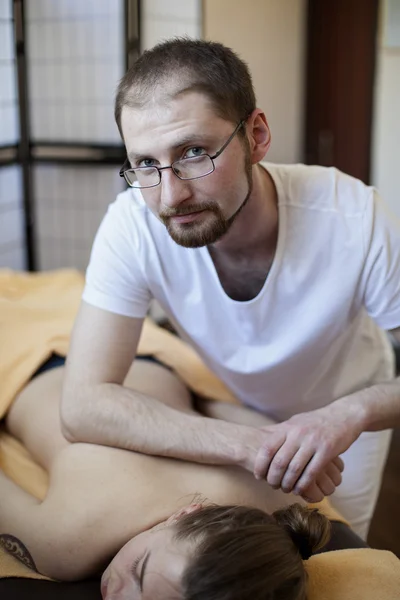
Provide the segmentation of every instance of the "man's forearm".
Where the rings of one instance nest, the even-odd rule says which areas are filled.
[[[103,384],[90,390],[78,406],[72,407],[63,403],[62,416],[63,433],[70,442],[85,442],[122,448],[147,454],[178,458],[185,460],[210,464],[237,464],[249,468],[257,450],[256,443],[252,449],[254,435],[253,428],[184,412],[172,408],[149,396],[115,384]]]
[[[331,406],[337,408],[350,409],[358,414],[363,431],[376,431],[398,427],[400,427],[400,378],[397,378],[392,381],[376,385],[354,393],[335,402]]]
[[[221,419],[230,422],[257,428],[274,424],[277,422],[260,412],[259,412],[252,408],[242,405],[232,404],[225,402],[214,401],[203,398],[197,398],[196,407],[202,415],[215,419]]]

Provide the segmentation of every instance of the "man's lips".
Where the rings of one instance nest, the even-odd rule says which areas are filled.
[[[169,219],[177,223],[185,223],[190,222],[196,219],[204,210],[199,210],[201,211],[198,211],[182,215],[178,215],[169,217]]]

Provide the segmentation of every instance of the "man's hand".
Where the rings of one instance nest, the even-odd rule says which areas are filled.
[[[257,479],[265,479],[274,488],[280,488],[285,492],[292,492],[308,497],[314,483],[318,481],[324,486],[325,477],[324,470],[329,463],[349,448],[362,432],[361,420],[351,404],[338,401],[326,407],[306,413],[301,413],[280,424],[262,427],[262,431],[268,432],[268,442],[262,445],[258,452],[254,467],[254,474]]]
[[[341,484],[342,480],[341,474],[344,469],[344,465],[343,461],[339,456],[325,466],[322,472],[320,472],[315,481],[301,493],[301,497],[309,503],[314,503],[322,501],[324,497],[333,494],[337,487]]]
[[[271,427],[273,430],[275,425],[269,417],[243,405],[235,405],[221,402],[211,401],[204,398],[196,397],[196,408],[203,414],[211,418],[224,420],[230,422],[246,425],[252,428],[250,431],[252,437],[246,439],[244,443],[244,450],[242,455],[242,459],[239,463],[242,468],[254,473],[254,463],[260,447],[268,438],[268,434],[264,433]],[[341,474],[344,468],[344,464],[340,457],[336,457],[326,465],[324,469],[318,476],[315,482],[310,485],[301,495],[307,502],[319,502],[326,496],[330,496],[342,482],[342,478]]]

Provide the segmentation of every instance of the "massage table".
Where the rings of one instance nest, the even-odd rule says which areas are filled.
[[[0,422],[17,394],[44,363],[54,354],[67,356],[72,327],[78,308],[84,283],[83,275],[77,271],[69,269],[43,273],[22,273],[0,268],[0,326],[3,352],[0,351]],[[319,508],[332,520],[332,538],[324,548],[305,563],[309,576],[309,600],[400,600],[400,562],[391,552],[369,549],[338,514],[326,503]],[[151,356],[175,371],[194,393],[222,402],[238,403],[230,391],[209,370],[192,348],[176,336],[146,318],[137,355]],[[35,573],[0,549],[0,599],[24,600],[47,599],[68,600],[101,599],[99,578],[75,583],[53,582]],[[46,486],[45,475],[38,475],[40,467],[33,463],[22,446],[15,453],[16,464],[25,466],[14,480],[24,487],[24,477],[31,473],[30,484]],[[8,440],[6,435],[0,438],[0,468],[4,468],[12,453],[7,454],[7,448],[12,450],[19,443],[15,440]]]
[[[95,579],[74,583],[63,583],[40,580],[36,580],[23,578],[12,577],[10,578],[0,579],[0,598],[6,600],[97,600],[101,600],[100,587],[100,579]],[[352,548],[367,548],[366,544],[345,524],[340,522],[332,522],[332,536],[330,542],[320,553],[335,550],[340,550]]]

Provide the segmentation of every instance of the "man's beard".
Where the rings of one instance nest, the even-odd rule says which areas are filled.
[[[244,164],[248,187],[248,191],[242,203],[233,215],[227,219],[223,215],[219,206],[216,202],[212,201],[205,202],[200,205],[188,205],[183,209],[170,209],[160,212],[159,217],[166,227],[171,238],[179,245],[188,248],[195,248],[210,245],[217,241],[228,232],[236,218],[245,206],[251,194],[253,185],[252,174],[252,166],[249,147],[245,147],[245,162]],[[209,215],[205,218],[199,217],[204,221],[199,223],[195,221],[186,223],[174,224],[169,217],[179,216],[194,213],[200,211],[208,211]]]

